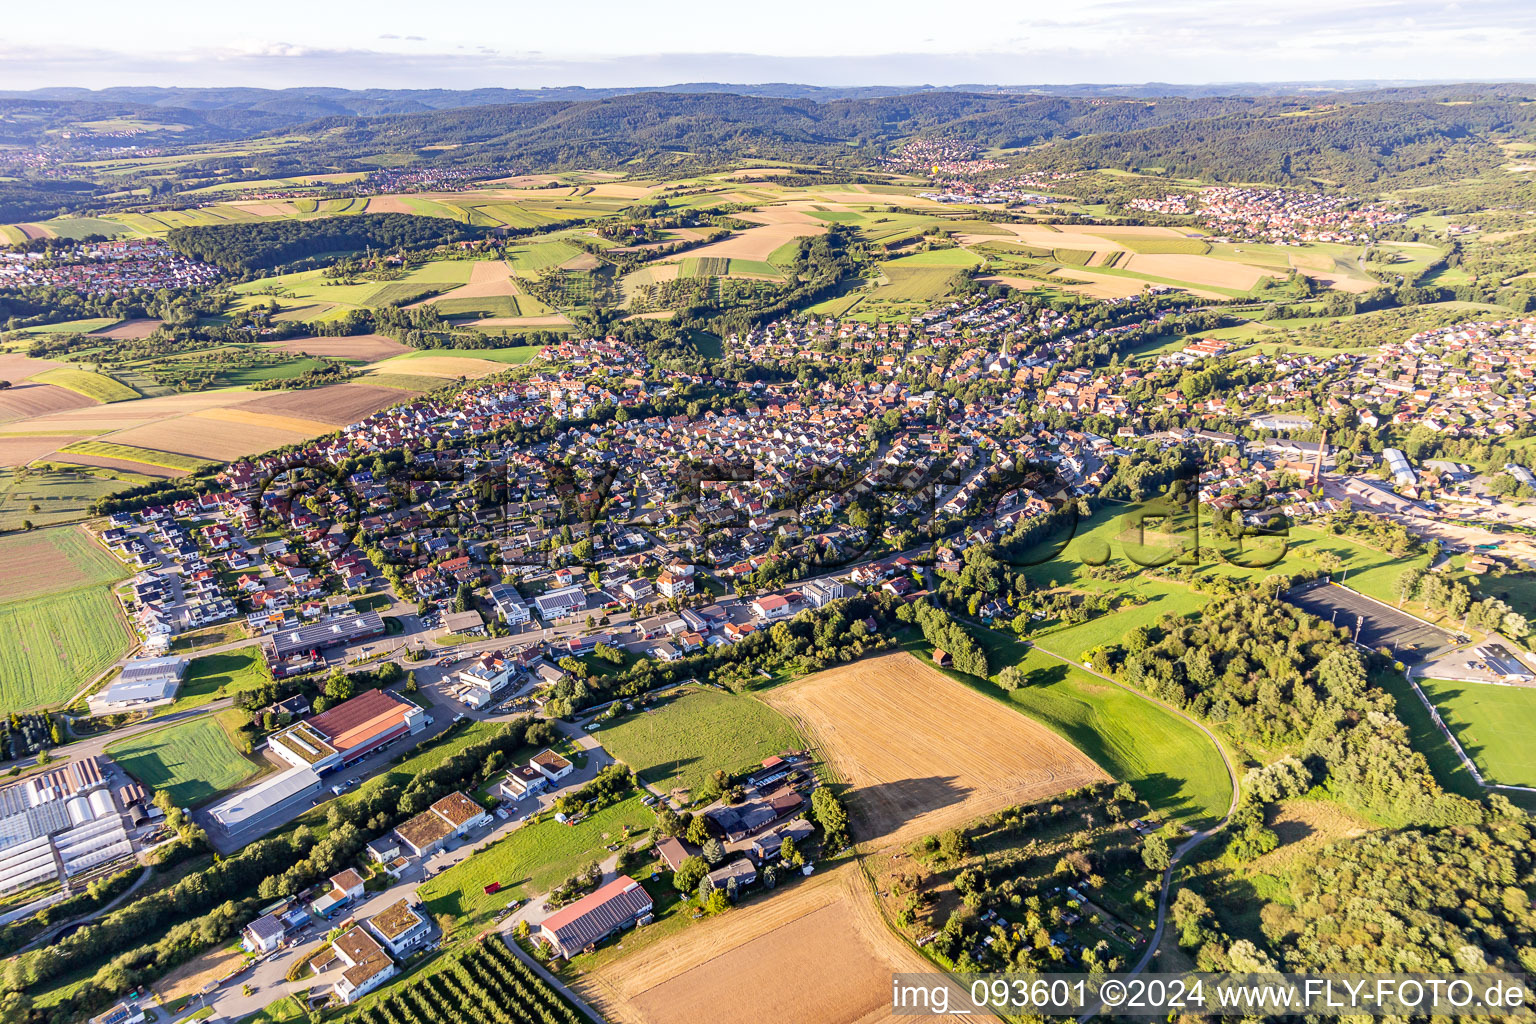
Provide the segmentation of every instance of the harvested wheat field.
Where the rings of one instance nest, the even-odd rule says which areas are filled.
[[[1071,249],[1095,251],[1106,250],[1124,250],[1125,246],[1094,234],[1072,230],[1054,230],[1049,226],[1025,224],[1001,223],[995,226],[1004,230],[1026,245],[1049,249]],[[1000,236],[962,234],[957,236],[965,244],[988,241],[998,241]]]
[[[59,449],[81,438],[82,435],[45,435],[43,436],[9,437],[0,437],[0,467],[22,466],[50,455]]]
[[[113,403],[105,405],[89,402],[84,406],[63,411],[37,415],[9,425],[7,431],[103,434],[208,409],[232,405],[249,400],[250,392],[237,390],[216,390],[204,392],[188,393]]]
[[[74,391],[51,384],[37,383],[20,383],[0,392],[0,422],[8,422],[100,404],[91,399]]]
[[[232,422],[199,415],[189,416],[149,423],[99,438],[104,441],[216,461],[225,461],[247,455],[259,453],[307,439],[314,434],[239,422]],[[71,461],[81,461],[83,457],[71,454]]]
[[[240,407],[243,411],[285,416],[292,415],[336,426],[342,426],[362,420],[377,410],[401,401],[402,397],[398,390],[381,388],[365,384],[344,383],[314,388],[275,392],[253,401],[242,403]]]
[[[34,223],[22,223],[14,226],[29,240],[54,237],[53,232],[49,229]]]
[[[1245,264],[1193,254],[1133,254],[1124,265],[1125,269],[1138,273],[1202,285],[1245,291],[1252,288],[1264,277],[1284,278],[1285,274]]]
[[[473,326],[536,327],[569,325],[570,321],[565,315],[556,313],[540,315],[512,317],[491,317],[478,319],[468,322]]]
[[[606,1020],[620,1024],[756,1024],[761,1021],[791,1021],[797,1024],[871,1024],[932,1018],[896,1017],[890,1013],[892,972],[932,972],[935,968],[891,933],[879,917],[867,884],[855,863],[850,863],[800,881],[739,909],[693,924],[675,937],[653,943],[575,980],[574,987]]]
[[[303,354],[332,358],[373,362],[411,351],[410,347],[385,336],[370,334],[339,337],[314,337],[298,338],[272,343],[272,347]]]
[[[1138,279],[1093,273],[1077,267],[1053,269],[1049,274],[1055,287],[1097,298],[1108,299],[1139,295],[1146,283]]]
[[[7,380],[15,384],[47,370],[69,365],[59,361],[47,359],[38,359],[14,353],[2,353],[0,357],[0,380]]]
[[[888,846],[972,820],[998,808],[1030,801],[1107,778],[1092,760],[1047,728],[977,693],[904,652],[875,657],[815,674],[766,692],[763,698],[797,725],[850,788],[846,795],[854,840]]]
[[[258,217],[290,217],[297,214],[297,208],[289,201],[237,201],[227,204]]]
[[[416,213],[406,203],[402,196],[392,195],[375,196],[368,199],[365,209],[366,213],[398,213],[409,214]]]
[[[508,370],[508,364],[479,358],[450,356],[406,356],[386,360],[370,365],[367,369],[371,371],[433,376],[452,379],[460,377],[477,378]]]
[[[482,298],[498,296],[512,296],[521,294],[511,277],[511,269],[504,260],[488,260],[472,263],[469,281],[465,284],[412,305],[430,305],[444,300],[466,298]]]
[[[91,332],[90,337],[100,337],[112,339],[131,340],[146,338],[162,325],[163,321],[156,319],[129,319],[110,327]]]
[[[796,238],[824,234],[828,229],[828,224],[812,217],[804,210],[780,206],[735,215],[738,219],[756,222],[761,226],[738,232],[723,240],[688,251],[687,256],[701,258],[718,257],[757,260],[764,260],[779,247]]]
[[[209,410],[195,415],[200,418],[252,425],[256,427],[290,431],[307,436],[318,436],[333,432],[334,426],[319,420],[252,411],[240,406],[230,408]]]

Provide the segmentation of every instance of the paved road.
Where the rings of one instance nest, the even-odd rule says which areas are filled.
[[[588,758],[585,765],[576,769],[559,787],[509,806],[513,816],[508,820],[493,819],[493,824],[422,861],[411,865],[391,887],[369,895],[346,910],[344,917],[366,919],[402,898],[418,903],[417,890],[424,882],[468,858],[481,847],[501,839],[522,826],[522,818],[549,807],[560,796],[590,782],[600,769],[613,762],[613,758],[588,734],[572,724],[555,723]],[[295,982],[286,981],[286,973],[296,960],[314,953],[332,924],[320,921],[302,933],[305,940],[283,948],[259,962],[253,970],[235,978],[205,997],[204,1005],[213,1007],[214,1015],[225,1020],[238,1020],[291,993],[301,998],[314,987],[329,988],[337,978],[334,971]],[[523,914],[541,907],[546,894],[537,894],[519,911]],[[611,856],[604,863],[605,871],[611,874],[616,856]],[[248,984],[254,992],[247,997],[242,989]],[[507,923],[510,928],[521,918],[513,917]],[[546,916],[539,912],[534,924]]]

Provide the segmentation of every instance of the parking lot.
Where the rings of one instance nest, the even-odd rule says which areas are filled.
[[[1337,626],[1348,628],[1359,643],[1373,650],[1388,647],[1397,659],[1411,666],[1440,659],[1458,645],[1452,634],[1339,585],[1324,582],[1310,584],[1288,592],[1283,596],[1287,602]]]

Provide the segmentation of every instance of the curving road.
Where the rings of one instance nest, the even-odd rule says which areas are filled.
[[[1035,650],[1074,667],[1166,710],[1195,727],[1211,741],[1221,756],[1232,786],[1232,797],[1225,815],[1219,822],[1191,836],[1171,852],[1169,865],[1164,871],[1159,894],[1155,929],[1141,959],[1126,973],[1134,975],[1146,970],[1155,956],[1165,929],[1168,900],[1175,870],[1186,855],[1225,826],[1236,808],[1240,795],[1240,784],[1233,765],[1223,745],[1205,725],[1175,706],[1065,657],[1033,644]],[[1079,1024],[1085,1024],[1104,1009],[1100,1005],[1078,1018]]]

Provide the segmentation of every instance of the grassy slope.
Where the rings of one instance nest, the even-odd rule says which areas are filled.
[[[696,789],[714,769],[736,770],[770,755],[805,745],[791,724],[776,712],[751,697],[736,696],[707,689],[691,689],[647,712],[636,712],[615,725],[604,725],[599,737],[606,750],[640,774],[646,782]]]
[[[145,785],[157,789],[168,789],[179,806],[189,806],[208,799],[243,782],[259,770],[237,750],[220,719],[229,715],[240,716],[240,712],[224,712],[219,715],[201,718],[134,736],[107,748],[107,752],[126,771]]]
[[[1141,796],[1160,812],[1198,825],[1217,821],[1229,807],[1231,787],[1224,763],[1209,739],[1190,724],[1157,705],[997,631],[973,628],[972,632],[987,647],[991,669],[995,674],[1007,665],[1017,664],[1025,674],[1026,685],[1012,692],[958,673],[950,673],[969,685],[1012,706],[1061,734],[1117,779],[1131,782]]]
[[[549,820],[523,826],[488,848],[445,871],[419,887],[419,894],[431,916],[447,915],[455,920],[450,929],[480,926],[512,897],[546,893],[570,875],[584,862],[609,858],[608,843],[618,842],[627,826],[631,835],[655,822],[655,814],[641,803],[638,795],[633,795],[572,827]],[[503,888],[489,896],[483,888],[497,882]]]

